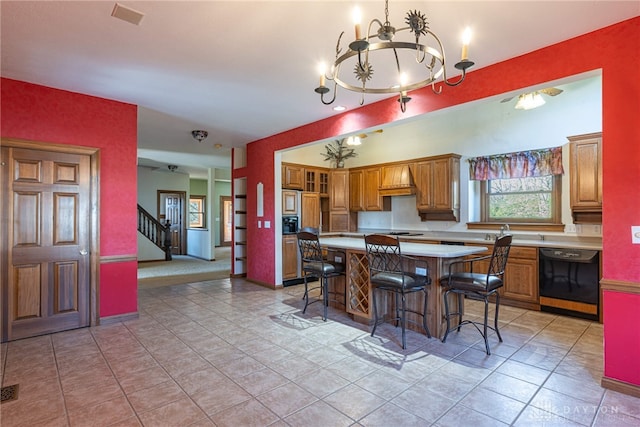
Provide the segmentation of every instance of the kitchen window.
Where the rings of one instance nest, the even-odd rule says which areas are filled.
[[[480,211],[482,223],[517,223],[540,224],[561,224],[561,178],[563,173],[562,162],[562,146],[553,148],[542,149],[478,157],[469,159],[470,179],[480,181]]]
[[[191,196],[189,200],[189,228],[205,228],[205,196]]]
[[[546,175],[548,176],[485,180],[481,182],[481,213],[483,222],[518,223],[516,222],[539,223],[559,223],[561,211],[561,175]]]

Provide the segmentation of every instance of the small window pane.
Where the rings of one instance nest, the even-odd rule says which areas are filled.
[[[553,203],[553,176],[489,180],[488,193],[489,220],[508,220],[512,219],[519,220],[549,221],[553,219],[554,208]]]
[[[205,196],[193,196],[189,201],[189,228],[204,228],[205,224],[205,214],[204,210],[205,204]]]

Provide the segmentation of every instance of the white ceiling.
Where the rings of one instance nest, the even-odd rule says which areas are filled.
[[[143,21],[137,26],[112,17],[113,1],[1,1],[1,76],[138,105],[138,141],[140,164],[165,167],[169,163],[179,165],[181,170],[202,177],[207,167],[228,168],[231,148],[336,114],[330,106],[322,105],[313,90],[318,85],[317,64],[322,60],[329,62],[334,58],[337,36],[345,30],[345,42],[352,37],[351,10],[356,1],[120,1],[123,5],[144,13]],[[480,68],[640,15],[640,1],[390,1],[390,23],[403,27],[407,10],[420,10],[426,15],[431,29],[440,37],[452,63],[459,59],[460,35],[465,26],[471,26],[474,35],[468,54]],[[359,0],[363,22],[375,18],[384,19],[384,1]],[[338,101],[349,108],[357,108],[359,96],[341,91]],[[193,129],[207,130],[210,136],[201,144],[190,137]],[[366,97],[367,104],[375,97]]]

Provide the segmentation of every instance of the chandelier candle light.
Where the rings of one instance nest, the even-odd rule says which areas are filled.
[[[348,49],[344,54],[340,44],[344,31],[339,35],[336,47],[336,58],[328,74],[324,65],[320,65],[320,84],[315,90],[321,97],[321,102],[326,105],[332,104],[336,98],[338,86],[362,94],[360,105],[364,105],[364,94],[374,94],[397,93],[402,112],[406,112],[406,104],[412,99],[407,95],[408,91],[431,85],[434,93],[441,94],[442,87],[436,88],[435,84],[442,77],[442,82],[450,86],[457,86],[465,79],[467,69],[475,64],[468,59],[468,48],[471,36],[470,28],[464,30],[461,60],[453,66],[463,72],[457,80],[450,80],[447,76],[444,48],[439,38],[429,30],[426,16],[416,10],[407,12],[405,22],[409,26],[397,29],[390,24],[389,19],[388,0],[385,0],[385,19],[384,23],[377,19],[372,19],[363,38],[358,9],[354,12],[355,40],[350,43]],[[392,49],[391,61],[376,62],[376,68],[381,67],[380,75],[395,75],[384,83],[379,79],[376,87],[366,86],[374,75],[374,66],[372,61],[381,57],[380,52]],[[423,70],[418,70],[422,77],[410,81],[407,70],[416,64],[423,65],[426,70],[426,77]],[[414,34],[415,39],[410,41],[394,41],[394,35],[407,31]],[[353,77],[344,77],[340,75],[342,65],[353,64]],[[328,101],[324,96],[332,90],[326,86],[327,80],[333,81],[333,97]],[[434,45],[421,44],[420,36],[424,37]],[[405,61],[406,51],[410,52],[410,57]],[[377,24],[377,32],[371,32]]]

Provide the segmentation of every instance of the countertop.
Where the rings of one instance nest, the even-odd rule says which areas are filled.
[[[442,258],[453,258],[471,255],[487,250],[487,247],[481,246],[470,246],[448,245],[421,243],[418,242],[414,243],[403,241],[400,245],[402,253],[406,255]],[[365,252],[365,242],[361,235],[351,237],[338,237],[324,236],[320,238],[321,245],[325,247],[345,249],[361,250]]]
[[[407,235],[398,235],[402,240],[408,242],[432,241],[482,245],[490,245],[494,242],[495,230],[489,233],[481,232],[457,232],[412,230],[394,230],[360,229],[356,232],[322,233],[320,238],[339,237],[346,237],[363,239],[364,235],[377,233],[386,234],[393,232],[410,233]],[[543,248],[564,248],[598,250],[602,250],[602,237],[569,235],[557,233],[540,234],[512,233],[513,237],[512,245]],[[491,237],[487,240],[487,235]]]

